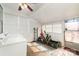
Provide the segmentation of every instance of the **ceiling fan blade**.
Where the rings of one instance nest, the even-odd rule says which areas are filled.
[[[20,5],[18,9],[20,12],[22,9]]]
[[[27,7],[30,11],[34,11],[33,10],[27,3],[22,3],[21,6],[20,4],[18,9],[20,12],[23,8]]]
[[[34,11],[33,10],[28,4],[27,7],[30,11]]]

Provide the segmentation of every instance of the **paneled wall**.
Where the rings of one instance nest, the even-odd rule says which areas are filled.
[[[8,36],[13,37],[19,36],[23,36],[26,40],[30,42],[31,40],[32,42],[34,37],[32,36],[34,36],[33,29],[34,27],[38,27],[40,30],[41,26],[40,23],[33,19],[26,16],[18,15],[10,13],[8,13],[4,12],[4,14],[3,19],[4,17],[3,22],[4,23],[3,26],[4,30],[3,28],[4,33],[8,33]]]
[[[39,27],[40,28],[41,27],[39,22],[38,22],[34,19],[33,19],[30,17],[29,17],[26,15],[22,13],[13,11],[14,10],[5,9],[4,7],[3,14],[3,33],[8,33],[8,34],[5,41],[3,46],[0,47],[0,53],[1,51],[0,55],[12,55],[10,56],[15,55],[16,57],[16,55],[20,56],[18,55],[24,55],[25,56],[27,52],[27,47],[26,49],[27,45],[27,42],[29,42],[33,41],[33,37],[34,39],[33,34],[33,28],[35,27]]]

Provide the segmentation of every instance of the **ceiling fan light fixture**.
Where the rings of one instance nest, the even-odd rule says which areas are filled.
[[[34,11],[33,10],[27,3],[20,3],[19,5],[19,9],[17,10],[20,10],[21,12],[21,10],[26,8],[30,10],[30,11]]]
[[[21,4],[20,2],[19,7],[20,5],[22,9],[23,9],[27,8],[27,4],[23,3]]]
[[[27,8],[27,6],[28,5],[24,4],[24,7]]]
[[[22,6],[22,9],[26,9],[25,8],[22,4],[21,8]]]

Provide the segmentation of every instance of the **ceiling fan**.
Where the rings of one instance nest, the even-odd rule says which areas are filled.
[[[30,7],[32,6],[30,6],[26,3],[20,3],[18,9],[20,11],[26,8],[28,8],[32,13],[33,9]]]

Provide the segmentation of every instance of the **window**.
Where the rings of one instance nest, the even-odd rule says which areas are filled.
[[[59,39],[62,39],[62,34],[63,36],[62,32],[63,34],[62,28],[62,24],[60,23],[55,23],[53,24],[47,24],[42,26],[43,32],[45,29],[46,33],[49,33],[47,34],[51,35],[52,40],[57,41],[62,41]]]
[[[62,24],[58,23],[59,24],[53,24],[53,33],[62,33]]]
[[[67,30],[78,30],[79,28],[79,21],[75,20],[67,20],[69,21],[65,22],[65,28],[67,28]]]
[[[66,20],[65,25],[66,30],[65,31],[65,40],[71,42],[79,43],[79,19],[78,18],[74,18],[76,19]]]
[[[46,25],[46,32],[50,33],[51,31],[52,33],[52,25]]]
[[[43,25],[42,27],[43,31],[46,31],[48,33],[52,32],[52,25]]]

